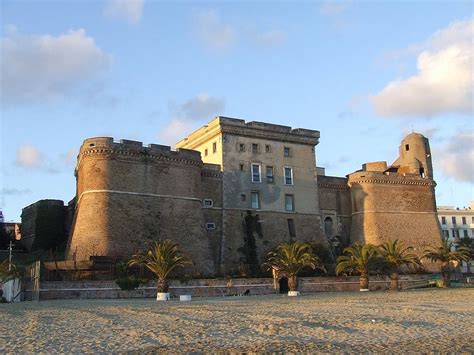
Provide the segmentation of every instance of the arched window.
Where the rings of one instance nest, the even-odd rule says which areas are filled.
[[[324,221],[324,228],[327,239],[331,239],[333,235],[333,222],[331,217],[326,217]]]

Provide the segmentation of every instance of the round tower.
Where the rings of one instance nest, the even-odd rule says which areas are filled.
[[[421,134],[413,132],[405,137],[402,141],[399,150],[400,153],[398,162],[400,166],[404,168],[405,172],[418,175],[422,177],[433,179],[433,174],[431,154],[429,143],[428,139]]]
[[[122,140],[118,144],[108,137],[98,137],[85,140],[80,150],[76,168],[77,186],[76,207],[68,244],[67,258],[74,260],[88,260],[92,256],[109,256],[127,258],[136,251],[146,249],[152,240],[169,239],[179,243],[181,250],[199,266],[202,274],[213,274],[214,266],[207,243],[201,204],[201,177],[202,163],[199,152],[183,149],[171,151],[170,147],[152,144],[145,148],[141,142]]]

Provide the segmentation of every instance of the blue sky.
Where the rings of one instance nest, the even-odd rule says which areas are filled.
[[[313,1],[169,2],[133,0],[83,1],[5,1],[1,2],[1,139],[0,206],[7,220],[20,220],[21,208],[40,199],[51,198],[69,201],[75,193],[74,167],[76,154],[83,140],[93,136],[108,136],[171,145],[218,114],[228,116],[320,130],[321,139],[316,151],[317,165],[326,167],[327,175],[343,176],[359,168],[366,161],[387,160],[389,164],[397,158],[400,139],[413,129],[426,135],[430,140],[434,160],[438,205],[467,206],[473,198],[474,137],[472,96],[473,88],[473,7],[470,1],[317,2]]]

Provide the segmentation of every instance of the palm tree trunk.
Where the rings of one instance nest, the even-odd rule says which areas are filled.
[[[442,274],[444,287],[449,288],[451,286],[450,279],[451,274],[449,269],[442,272]]]
[[[361,273],[359,281],[360,281],[360,289],[368,289],[369,287],[369,277],[367,272],[362,272],[364,273]]]
[[[165,279],[158,279],[157,284],[157,292],[160,293],[167,293],[169,289],[169,285],[167,280]]]
[[[298,286],[297,277],[296,275],[289,275],[288,278],[288,283],[289,291],[296,291],[298,290]]]
[[[390,274],[390,290],[393,291],[397,291],[399,290],[398,279],[398,274],[397,272],[393,272],[391,273]]]

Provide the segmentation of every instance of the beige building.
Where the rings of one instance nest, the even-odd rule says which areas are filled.
[[[441,225],[443,237],[451,241],[455,241],[464,237],[474,238],[474,202],[471,202],[470,207],[457,208],[450,206],[439,206],[437,210],[439,222]]]
[[[319,141],[319,131],[290,127],[218,116],[177,143],[177,151],[172,151],[170,147],[152,144],[146,147],[140,142],[125,140],[114,142],[112,138],[100,137],[85,140],[80,150],[76,170],[77,183],[76,206],[68,246],[68,258],[86,259],[93,255],[111,255],[127,257],[136,250],[145,248],[148,241],[159,238],[170,238],[178,242],[196,264],[188,272],[204,275],[227,274],[254,274],[258,272],[267,252],[281,243],[296,240],[327,245],[337,256],[342,247],[354,241],[378,244],[389,239],[402,239],[421,252],[425,246],[440,243],[441,233],[437,218],[430,147],[426,138],[414,132],[402,141],[399,158],[390,166],[385,162],[366,163],[361,170],[344,177],[325,176],[323,168],[317,168],[315,148]]]
[[[454,248],[461,238],[469,238],[474,239],[474,202],[471,202],[470,207],[457,208],[450,206],[438,206],[438,218],[442,230],[443,238],[453,243]],[[461,268],[461,272],[467,272],[467,265],[463,261]],[[471,261],[471,270],[473,269],[474,263]]]

